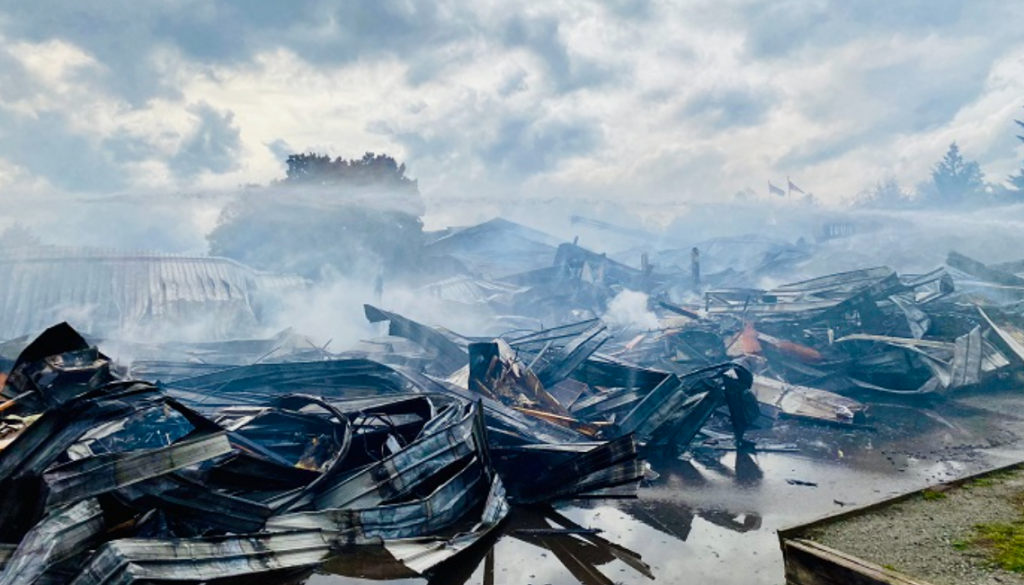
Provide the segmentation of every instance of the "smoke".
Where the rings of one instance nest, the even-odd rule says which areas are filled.
[[[377,335],[363,314],[363,304],[374,302],[372,281],[337,276],[328,281],[315,284],[308,288],[283,294],[277,301],[277,306],[270,315],[262,335],[269,336],[288,328],[310,337],[321,347],[327,346],[332,352],[355,348],[360,341]]]
[[[849,270],[885,264],[903,273],[925,272],[942,265],[951,249],[988,263],[1022,259],[1024,246],[1024,204],[956,212],[945,210],[878,210],[825,207],[795,201],[751,200],[706,204],[680,203],[654,213],[650,207],[623,201],[586,202],[563,200],[507,201],[499,197],[478,205],[438,207],[428,199],[423,223],[428,226],[465,225],[501,216],[542,231],[566,243],[577,238],[580,245],[637,268],[644,253],[659,272],[687,271],[691,247],[700,246],[704,277],[729,269],[744,270],[762,263],[766,240],[807,252],[801,262],[768,268],[760,279],[745,283],[764,287]],[[256,323],[226,323],[216,312],[146,329],[129,324],[101,332],[95,305],[65,301],[52,304],[53,323],[63,319],[89,333],[142,341],[191,341],[268,336],[290,327],[337,351],[358,347],[361,341],[379,335],[379,329],[367,323],[361,306],[367,302],[431,325],[442,325],[462,334],[488,336],[498,332],[495,310],[485,304],[462,304],[433,296],[424,287],[452,275],[426,270],[415,279],[400,280],[371,245],[344,249],[346,272],[323,266],[307,287],[275,290],[259,300]],[[208,254],[207,235],[217,226],[222,209],[236,198],[284,199],[284,191],[274,188],[189,194],[162,192],[94,196],[33,193],[31,197],[5,194],[8,209],[17,211],[0,218],[0,232],[19,223],[46,245],[85,246],[201,255]],[[612,300],[604,318],[611,326],[637,330],[658,328],[657,317],[647,309],[646,295],[625,289]],[[415,201],[356,194],[344,203],[384,211],[421,212]],[[300,207],[322,217],[334,207],[330,193],[311,192],[295,196]],[[287,250],[301,258],[283,257],[288,263],[318,266],[325,249],[298,245]],[[727,255],[724,247],[704,248],[707,241],[753,233],[762,246],[733,243]],[[823,225],[845,222],[855,226],[854,234],[834,239],[819,238]],[[252,229],[253,240],[268,238],[274,246],[273,235]],[[383,295],[378,299],[374,282],[383,275]],[[498,244],[492,253],[503,253]]]
[[[614,328],[629,331],[643,331],[656,329],[660,326],[657,316],[647,308],[648,295],[640,292],[624,289],[615,296],[608,304],[608,310],[602,317],[608,325]]]
[[[196,255],[206,254],[207,248],[205,235],[214,227],[219,210],[231,199],[233,193],[218,191],[189,194],[155,190],[107,195],[88,195],[54,192],[3,192],[0,196],[5,211],[0,216],[0,233],[16,225],[23,226],[44,245],[107,248],[126,250],[145,250]]]
[[[491,325],[496,313],[486,304],[472,305],[446,301],[429,295],[423,288],[383,278],[381,295],[376,289],[378,274],[371,271],[363,271],[354,275],[343,275],[332,271],[329,275],[303,289],[286,292],[273,299],[264,316],[265,326],[258,335],[268,337],[288,327],[309,337],[321,346],[329,344],[328,350],[336,352],[361,348],[363,342],[381,335],[382,330],[367,321],[363,306],[369,304],[396,313],[428,325],[445,327],[457,333],[472,336],[489,336],[495,333]]]

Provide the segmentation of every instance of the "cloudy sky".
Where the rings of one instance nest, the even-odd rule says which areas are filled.
[[[77,2],[3,0],[0,12],[0,194],[34,190],[85,195],[231,188],[281,177],[286,153],[313,150],[351,158],[366,151],[387,152],[406,162],[428,200],[435,205],[487,197],[623,199],[652,204],[726,198],[748,187],[763,197],[768,179],[784,185],[787,177],[827,201],[840,201],[890,173],[909,186],[921,180],[954,139],[968,157],[979,161],[990,180],[1001,180],[1024,160],[1012,120],[1024,116],[1024,4],[1003,0],[814,0],[790,1],[716,0],[515,3],[495,0],[419,2],[414,0],[246,2],[108,0]]]

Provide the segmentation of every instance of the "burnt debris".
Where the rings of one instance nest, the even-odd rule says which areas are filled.
[[[767,240],[721,240],[681,250],[676,265],[642,254],[639,268],[573,243],[560,243],[502,221],[441,236],[427,248],[462,272],[418,289],[446,303],[491,311],[495,335],[464,335],[370,304],[363,311],[382,336],[337,354],[288,330],[271,339],[138,345],[130,363],[118,364],[67,323],[0,345],[4,375],[0,392],[0,573],[0,584],[35,583],[201,582],[240,577],[293,581],[356,548],[389,559],[377,569],[401,576],[424,574],[456,578],[455,556],[476,567],[499,532],[551,550],[572,571],[587,572],[615,558],[647,577],[652,575],[638,555],[598,536],[602,528],[577,526],[548,505],[565,500],[633,497],[656,472],[646,461],[713,449],[736,449],[738,462],[757,449],[789,448],[758,442],[781,420],[871,432],[871,401],[896,398],[927,403],[956,393],[1014,383],[1024,369],[1024,264],[989,265],[953,252],[945,265],[922,274],[903,274],[885,266],[872,267],[759,288],[765,274],[786,275],[809,254],[805,248]],[[496,232],[516,244],[520,254],[478,248]],[[613,315],[639,300],[645,323],[624,323]],[[753,259],[740,257],[745,246],[756,251]],[[787,479],[793,485],[813,487],[812,481]],[[727,258],[737,269],[720,270]]]

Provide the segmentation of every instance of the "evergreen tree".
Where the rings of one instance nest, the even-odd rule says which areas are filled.
[[[957,204],[971,202],[979,202],[985,187],[984,176],[977,162],[964,159],[956,142],[952,142],[945,156],[933,168],[931,175],[932,195],[936,203],[947,204]]]
[[[1024,195],[1024,167],[1015,174],[1010,176],[1009,179],[1012,188]],[[1018,120],[1013,121],[1024,131],[1024,121]],[[1024,136],[1018,134],[1017,137],[1020,141],[1024,142]]]
[[[896,177],[892,175],[888,175],[883,179],[878,181],[872,188],[868,189],[861,193],[860,198],[857,204],[864,207],[885,208],[896,208],[909,206],[911,202],[911,195],[902,188]]]

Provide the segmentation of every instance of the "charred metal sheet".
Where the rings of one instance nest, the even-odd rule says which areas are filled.
[[[592,328],[601,324],[601,320],[594,318],[536,331],[522,335],[506,335],[502,337],[517,351],[528,353],[535,355],[548,346],[562,347]]]
[[[627,414],[617,424],[618,431],[623,434],[635,433],[639,441],[645,443],[657,439],[656,444],[667,445],[670,440],[682,437],[692,438],[696,431],[688,431],[694,426],[686,424],[688,418],[702,424],[714,409],[707,406],[690,411],[700,403],[716,403],[715,407],[726,402],[726,391],[748,391],[752,380],[750,373],[733,363],[699,370],[681,378],[673,375],[648,394]],[[692,396],[709,392],[707,401],[691,401]],[[686,443],[678,445],[685,448]]]
[[[696,437],[713,414],[724,403],[724,397],[721,391],[709,390],[688,396],[661,424],[652,431],[647,443],[650,448],[658,450],[679,449],[685,449]]]
[[[935,286],[937,292],[944,295],[953,292],[955,288],[953,279],[949,274],[945,267],[939,267],[925,274],[915,275],[907,275],[901,276],[901,280],[907,288],[916,289],[931,285]]]
[[[998,323],[994,320],[979,306],[978,310],[980,314],[1005,345],[1020,362],[1024,364],[1024,331],[1007,322]]]
[[[947,257],[946,263],[951,267],[978,278],[984,281],[1002,285],[1020,287],[1024,286],[1024,279],[1012,273],[990,267],[979,261],[953,251],[951,251]]]
[[[793,283],[778,286],[773,290],[783,292],[809,294],[820,296],[837,296],[841,298],[849,295],[890,276],[894,271],[885,265],[838,273]]]
[[[641,400],[617,425],[621,433],[626,434],[636,433],[640,441],[649,440],[654,430],[672,414],[678,406],[685,402],[689,396],[685,390],[683,382],[676,376],[672,376],[666,379]]]
[[[263,405],[283,394],[307,394],[320,396],[328,400],[342,400],[379,397],[385,395],[450,393],[450,386],[423,374],[399,367],[386,365],[366,359],[340,359],[327,361],[251,365],[176,381],[161,387],[164,391],[200,412],[213,413],[227,407],[243,405]],[[471,399],[466,392],[464,398]]]
[[[908,388],[898,388],[888,387],[873,383],[848,375],[847,378],[851,385],[859,389],[902,396],[925,396],[937,394],[942,390],[940,381],[934,377],[929,378],[916,387]]]
[[[508,477],[522,501],[538,502],[577,497],[631,497],[644,473],[631,435],[609,442],[584,443],[584,434],[546,421],[559,415],[541,409],[526,417],[511,407],[422,374],[358,359],[321,362],[256,364],[179,380],[167,388],[169,395],[144,382],[107,382],[63,400],[41,401],[31,407],[13,399],[0,403],[0,409],[24,408],[29,417],[0,452],[0,495],[23,504],[0,509],[1,537],[21,544],[10,557],[2,582],[77,583],[192,582],[283,573],[318,566],[332,547],[383,542],[412,569],[423,573],[486,537],[508,512],[501,465],[492,460],[488,444],[521,446],[517,457],[526,468],[545,470],[538,476]],[[603,326],[592,326],[558,344],[560,376],[571,374],[602,342]],[[440,538],[434,536],[455,526],[486,499],[482,519],[469,533]],[[66,364],[68,353],[47,357],[45,348],[22,362],[28,368]],[[570,400],[593,391],[586,384],[574,380]],[[78,382],[71,377],[55,375],[57,393]],[[596,436],[602,427],[576,422]],[[88,507],[93,515],[81,520],[75,514]],[[96,372],[96,359],[82,365]],[[93,348],[74,350],[96,356]],[[507,345],[504,357],[515,358]]]
[[[915,304],[913,300],[902,295],[894,295],[889,298],[903,313],[906,317],[911,336],[917,339],[922,339],[927,333],[931,325],[930,317]]]
[[[658,306],[672,313],[697,321],[704,319],[700,314],[692,310],[668,302],[664,300],[658,300]]]
[[[162,398],[151,385],[136,383],[120,388],[114,389],[95,397],[85,396],[72,400],[44,413],[16,437],[14,441],[0,452],[0,501],[21,501],[21,506],[0,506],[0,524],[4,529],[0,534],[0,540],[17,539],[42,516],[43,502],[41,498],[42,474],[52,464],[76,441],[91,428],[104,421],[125,416],[138,409],[162,402]]]
[[[816,319],[826,321],[833,321],[842,319],[847,312],[856,311],[860,314],[861,321],[865,322],[874,317],[877,312],[876,302],[905,290],[905,285],[901,282],[897,273],[893,271],[887,276],[872,283],[850,296],[844,299],[838,304],[823,311]]]
[[[61,510],[56,510],[29,531],[4,564],[0,579],[0,585],[29,584],[36,582],[45,572],[57,564],[100,543],[102,535],[107,528],[102,509],[95,499],[89,499]]]
[[[315,507],[320,510],[330,509],[363,508],[394,500],[407,494],[439,470],[483,448],[476,423],[477,411],[475,405],[466,411],[457,423],[422,438],[384,460],[328,487],[314,498]]]
[[[46,330],[23,350],[13,366],[0,395],[10,399],[19,397],[23,409],[26,402],[37,410],[54,407],[77,396],[94,390],[116,379],[108,358],[86,342],[77,332],[66,323],[61,323]]]
[[[488,429],[507,437],[514,437],[517,442],[522,443],[547,442],[552,443],[585,441],[587,437],[566,427],[550,423],[541,419],[527,416],[500,402],[449,382],[435,380],[435,383],[443,386],[447,392],[467,402],[478,402],[482,404],[487,421]],[[465,371],[468,375],[468,366]]]
[[[950,390],[977,385],[981,382],[983,359],[983,343],[980,325],[966,335],[957,338],[953,357],[950,368],[950,380],[947,386]]]
[[[792,318],[797,316],[818,314],[841,303],[838,299],[822,299],[812,298],[804,300],[799,299],[787,300],[780,299],[779,295],[773,294],[767,291],[735,290],[721,289],[719,290],[710,290],[705,293],[705,311],[709,314],[732,314],[782,318]]]
[[[48,357],[65,353],[84,350],[90,347],[86,340],[65,321],[46,329],[22,349],[16,359],[12,370],[26,364],[43,361]]]
[[[620,410],[630,408],[643,397],[644,393],[627,387],[594,395],[577,402],[571,409],[572,415],[585,420],[593,420]]]
[[[597,282],[608,285],[616,284],[631,288],[640,289],[644,275],[642,271],[610,259],[604,254],[599,254],[572,243],[563,243],[558,248],[553,265],[566,269],[573,278],[591,282]]]
[[[274,571],[315,566],[322,562],[331,551],[330,543],[319,530],[189,539],[123,539],[110,542],[101,547],[70,585],[125,585],[138,582],[198,582],[224,578],[261,575]]]
[[[594,424],[571,417],[556,414],[542,410],[524,408],[522,407],[513,407],[516,411],[521,412],[533,418],[547,421],[551,423],[571,429],[588,437],[593,438],[597,437],[601,435],[601,430],[598,424]]]
[[[468,361],[468,355],[463,348],[438,331],[397,314],[380,309],[370,305],[364,305],[364,309],[367,319],[372,323],[387,321],[389,325],[389,334],[406,338],[420,345],[434,356],[438,368],[445,374],[450,373],[462,367]]]
[[[638,459],[637,444],[632,435],[627,435],[615,440],[601,444],[567,458],[547,458],[548,467],[542,472],[529,474],[504,472],[503,476],[515,501],[526,503],[586,497],[589,492],[626,484],[637,484],[643,476],[643,468]],[[541,446],[535,453],[542,455],[544,450]],[[538,457],[537,462],[545,461]]]
[[[212,489],[206,484],[179,474],[169,474],[126,487],[118,491],[118,495],[134,508],[144,512],[154,507],[164,510],[182,520],[201,527],[241,534],[260,531],[273,512],[269,505]]]
[[[55,507],[89,498],[197,464],[233,452],[225,432],[184,441],[158,449],[99,455],[71,462],[49,469],[43,476],[48,488],[47,505]]]
[[[450,538],[427,538],[388,540],[384,544],[389,553],[412,570],[420,574],[428,573],[446,561],[461,553],[490,534],[504,519],[510,510],[505,495],[505,490],[500,478],[495,477],[489,490],[480,522],[475,525],[471,531],[458,534]]]
[[[759,403],[772,409],[778,416],[827,424],[844,425],[851,425],[864,422],[866,407],[858,401],[830,392],[810,387],[788,384],[784,382],[762,376],[754,376],[752,390]]]
[[[596,323],[562,347],[542,351],[535,359],[531,366],[544,386],[549,387],[567,378],[585,361],[610,339],[606,326],[602,323]]]
[[[644,392],[652,390],[666,379],[671,374],[663,369],[644,367],[602,354],[595,354],[581,365],[572,375],[575,379],[593,386],[609,388],[629,388]]]
[[[436,533],[452,525],[484,498],[488,477],[480,460],[474,457],[451,463],[448,468],[440,470],[438,476],[448,478],[440,486],[422,497],[391,504],[374,503],[367,507],[355,506],[275,516],[268,521],[266,528],[272,531],[299,529],[319,529],[335,544],[341,546],[379,544],[390,539],[417,537]]]
[[[548,392],[561,405],[568,409],[572,407],[581,397],[591,393],[591,389],[589,385],[570,378],[568,378],[548,388]]]
[[[277,482],[279,489],[300,488],[303,493],[312,493],[335,474],[341,471],[339,463],[347,457],[353,438],[353,429],[348,417],[332,404],[318,397],[298,394],[283,396],[273,401],[272,406],[235,419],[227,426],[233,431],[230,436],[232,444],[239,452],[234,457],[218,463],[207,474],[208,483],[235,483],[235,489],[249,490],[252,485],[260,485],[262,490],[271,491]],[[228,421],[223,418],[217,421],[224,426]],[[288,502],[282,500],[276,505],[287,506]],[[297,494],[293,497],[298,501],[303,494]],[[368,446],[364,443],[360,446],[365,450]]]

